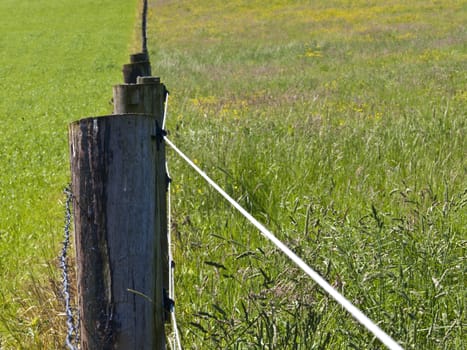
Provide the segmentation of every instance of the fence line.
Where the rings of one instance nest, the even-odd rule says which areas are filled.
[[[385,345],[391,350],[402,350],[401,346],[347,299],[336,290],[324,279],[263,225],[248,212],[216,183],[173,143],[164,135],[162,139],[183,159],[211,186],[260,231],[263,236],[269,240],[286,255],[336,301]],[[75,333],[75,342],[79,335],[75,325],[70,304],[69,279],[67,268],[67,251],[69,243],[71,215],[70,211],[71,191],[66,191],[67,196],[66,207],[65,237],[60,263],[63,270],[63,292],[65,297],[68,333],[66,340],[66,344],[69,349],[74,350],[72,335]],[[168,296],[171,300],[175,300],[174,279],[174,266],[172,250],[171,229],[171,188],[169,179],[167,191],[167,225],[169,288]],[[148,7],[147,0],[143,0],[143,4],[141,32],[142,52],[147,58],[147,13]],[[174,307],[171,311],[172,326],[174,335],[173,343],[169,342],[172,349],[182,349],[177,324]],[[162,123],[162,129],[165,130],[168,104],[168,94],[166,92]],[[170,178],[167,161],[165,163],[166,175]]]
[[[143,6],[141,18],[141,38],[142,52],[146,54],[147,54],[148,50],[147,49],[147,20],[148,6],[148,2],[149,1],[145,0],[143,2]]]
[[[359,322],[385,345],[389,350],[403,350],[403,348],[377,325],[334,288],[289,248],[248,212],[216,183],[187,156],[172,142],[164,135],[165,142],[184,160],[210,185],[220,194],[247,219],[259,230],[264,237],[268,239],[308,275],[337,302],[345,309]]]

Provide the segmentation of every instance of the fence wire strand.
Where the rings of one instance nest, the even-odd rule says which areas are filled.
[[[173,259],[172,232],[171,198],[171,180],[168,164],[166,160],[166,173],[169,180],[168,184],[167,199],[167,230],[168,248],[169,264],[168,268],[169,274],[169,298],[175,301],[175,282],[174,277],[175,267],[175,263]],[[182,350],[181,342],[177,323],[175,309],[175,305],[171,311],[172,337],[173,339],[169,340],[170,347],[174,350]],[[168,102],[169,94],[166,92],[165,98],[163,119],[162,124],[162,129],[165,129],[166,122],[167,118]]]
[[[73,195],[69,187],[64,190],[66,196],[65,211],[64,238],[60,258],[60,266],[62,270],[62,291],[65,303],[65,307],[67,331],[65,342],[66,346],[69,350],[77,350],[79,342],[79,316],[77,316],[75,320],[71,299],[70,287],[71,283],[68,268],[68,251],[70,243],[71,219],[71,203]]]
[[[172,220],[171,213],[171,187],[169,181],[167,201],[168,213],[168,245],[169,253],[168,251],[169,259],[169,298],[175,301],[175,283],[174,279],[175,265],[173,258],[173,251],[171,235]],[[175,311],[175,305],[171,313],[171,319],[173,335],[173,339],[169,342],[171,349],[176,350],[181,350],[182,348],[178,328]],[[169,170],[166,162],[166,168],[167,174],[170,178]]]
[[[184,160],[210,185],[258,229],[264,237],[268,239],[287,256],[310,277],[337,302],[345,309],[359,322],[385,345],[389,350],[403,350],[403,348],[353,304],[336,290],[314,270],[309,266],[288,247],[283,243],[264,226],[257,220],[229,195],[203,171],[171,141],[164,135],[165,142]]]

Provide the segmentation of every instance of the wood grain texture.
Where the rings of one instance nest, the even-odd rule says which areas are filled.
[[[161,211],[155,197],[164,180],[157,177],[160,147],[156,136],[157,124],[154,116],[127,114],[84,119],[70,124],[69,133],[74,214],[79,302],[81,322],[81,349],[165,349],[163,304],[162,295],[163,284],[160,241]]]
[[[160,82],[160,78],[147,76],[148,77],[138,77],[137,84],[127,84],[115,85],[113,88],[114,114],[135,113],[140,113],[152,115],[156,121],[157,125],[161,126],[163,121],[164,105],[166,90],[165,86]],[[166,181],[159,181],[156,190],[156,196],[157,206],[161,219],[160,223],[161,227],[160,243],[162,255],[163,287],[167,292],[169,289],[169,261],[168,250],[167,227],[167,198],[168,178],[166,171],[165,144],[161,138],[158,138],[157,146],[159,147],[158,157],[156,161],[157,167],[157,176],[161,179],[166,179]],[[165,319],[169,319],[168,314]]]

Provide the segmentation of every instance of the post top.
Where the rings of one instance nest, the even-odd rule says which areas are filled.
[[[130,56],[130,62],[132,63],[149,62],[149,58],[147,54],[148,53],[141,52],[140,53],[132,54]]]
[[[137,79],[137,84],[159,84],[160,82],[160,77],[150,76],[138,76]]]

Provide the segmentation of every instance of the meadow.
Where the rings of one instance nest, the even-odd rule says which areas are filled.
[[[122,82],[121,66],[128,61],[137,17],[137,0],[121,1],[64,1],[46,0],[24,1],[2,0],[0,4],[0,79],[2,88],[0,92],[0,323],[0,349],[63,349],[65,328],[64,305],[61,296],[60,273],[57,263],[63,237],[64,217],[64,190],[69,181],[68,123],[83,117],[108,114],[111,109],[112,85]]]
[[[406,349],[466,349],[465,330],[467,215],[467,97],[466,2],[457,0],[433,1],[293,0],[247,1],[153,0],[149,9],[149,46],[154,75],[160,76],[170,91],[168,129],[169,137],[239,202]],[[121,82],[121,66],[134,50],[137,1],[47,1],[21,2],[3,0],[0,4],[3,19],[0,25],[0,77],[3,87],[0,98],[0,349],[51,349],[63,347],[65,324],[57,259],[63,234],[64,188],[69,181],[67,123],[82,117],[110,112],[111,85]],[[168,151],[172,180],[173,229],[176,266],[176,312],[185,349],[378,349],[382,346],[258,233],[174,154]]]
[[[150,22],[151,54],[155,70],[171,90],[168,121],[169,137],[237,200],[407,349],[465,349],[467,193],[466,3],[461,1],[258,1],[194,1],[155,1]],[[176,268],[176,307],[183,344],[189,349],[379,349],[381,345],[257,232],[175,155],[169,154],[172,179]]]

